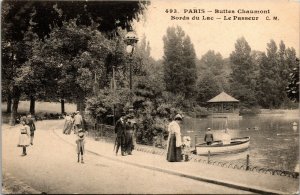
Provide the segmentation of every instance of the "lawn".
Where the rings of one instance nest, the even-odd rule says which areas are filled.
[[[43,115],[46,113],[48,114],[53,113],[51,114],[61,113],[61,104],[58,102],[36,102],[35,107],[36,116],[37,115]],[[29,112],[30,104],[30,102],[28,101],[20,101],[18,108],[18,113],[20,114],[24,114]],[[1,110],[2,108],[2,123],[8,123],[10,115],[6,113],[6,109],[7,105],[4,101],[2,104]],[[69,113],[71,112],[75,112],[76,110],[76,105],[74,104],[65,103],[65,112]]]

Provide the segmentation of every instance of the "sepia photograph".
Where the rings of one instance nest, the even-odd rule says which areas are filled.
[[[294,0],[83,0],[1,0],[1,159],[2,181],[1,194],[299,194],[299,117],[300,0]]]

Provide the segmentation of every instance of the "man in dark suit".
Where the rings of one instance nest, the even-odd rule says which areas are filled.
[[[33,118],[32,117],[31,113],[28,113],[26,119],[26,126],[27,124],[30,128],[30,144],[33,145],[34,132],[36,129]]]

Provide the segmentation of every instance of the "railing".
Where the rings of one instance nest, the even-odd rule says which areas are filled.
[[[210,155],[208,153],[207,158],[208,159],[200,158],[196,155],[191,155],[190,158],[191,161],[205,163],[213,165],[222,166],[220,167],[230,168],[248,171],[252,171],[261,173],[274,175],[285,176],[295,178],[299,178],[299,173],[290,171],[280,170],[273,169],[260,167],[256,166],[253,166],[249,164],[250,160],[249,161],[250,155],[248,154],[245,160],[245,163],[240,163],[240,164],[229,162],[216,161],[212,160],[211,159]]]
[[[211,155],[208,153],[207,157],[195,155],[196,154],[190,154],[189,156],[189,160],[191,161],[210,164],[227,168],[239,169],[240,170],[251,171],[261,173],[274,175],[285,176],[298,179],[299,177],[299,173],[290,171],[280,170],[254,166],[250,164],[250,155],[248,154],[245,159],[245,161],[241,163],[233,162],[216,161],[211,159]],[[99,124],[86,124],[86,128],[90,130],[88,134],[90,137],[94,137],[96,141],[97,140],[103,139],[107,141],[113,142],[115,138],[114,129],[114,127],[109,125]],[[154,146],[149,146],[137,144],[136,143],[135,150],[149,153],[159,155],[166,155],[167,151],[164,149],[158,148]]]

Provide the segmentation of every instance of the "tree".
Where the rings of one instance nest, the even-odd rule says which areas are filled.
[[[200,66],[202,70],[206,70],[210,72],[215,76],[223,74],[224,70],[224,61],[222,55],[219,53],[215,53],[215,51],[211,50],[208,51],[208,52],[203,55],[200,61]]]
[[[288,86],[286,88],[287,96],[293,101],[299,102],[299,59],[296,59],[294,66],[290,72],[288,80]]]
[[[6,75],[17,75],[16,71],[21,65],[23,69],[30,64],[24,65],[26,61],[31,60],[31,63],[37,63],[33,60],[40,61],[40,56],[30,57],[25,55],[24,43],[24,37],[29,27],[32,27],[32,32],[37,34],[43,41],[49,37],[52,30],[63,26],[64,21],[68,22],[75,19],[77,25],[94,26],[98,21],[97,31],[103,32],[107,37],[112,38],[118,35],[116,31],[118,27],[127,28],[134,19],[139,19],[139,15],[144,11],[149,3],[145,1],[137,2],[84,2],[28,1],[4,1],[2,4],[2,23],[3,31],[2,48],[7,50],[3,62],[6,64],[2,66],[2,73],[6,72]],[[12,101],[17,103],[22,89],[16,86],[13,80],[14,76],[9,77],[3,77],[4,90],[2,95],[7,98],[9,112],[11,99],[13,96],[16,101]],[[50,68],[52,77],[57,79],[57,75],[58,66],[64,63],[55,63],[62,59],[60,58],[54,63],[53,58],[41,59],[41,62],[47,61],[46,68]],[[59,80],[51,79],[51,87],[44,85],[47,96],[50,95],[50,98],[55,98],[55,86],[57,86]],[[81,69],[79,74],[87,76],[92,75],[85,69]],[[67,60],[63,62],[69,63],[70,61]],[[17,109],[17,105],[12,107]]]
[[[167,34],[163,37],[164,43],[164,60],[163,64],[164,70],[163,69],[164,74],[164,78],[166,85],[166,90],[173,93],[178,95],[182,95],[186,98],[192,98],[194,91],[197,78],[196,72],[195,57],[196,57],[195,53],[194,48],[188,35],[187,37],[181,27],[177,26],[178,27],[169,27],[167,30]]]
[[[202,106],[205,106],[207,101],[216,95],[223,91],[227,91],[229,89],[228,82],[228,74],[225,70],[225,62],[222,57],[220,53],[215,53],[215,51],[211,50],[210,50],[205,54],[204,54],[199,62],[198,67],[198,79],[199,77],[197,84],[197,103]]]
[[[255,70],[251,55],[251,48],[247,42],[244,37],[239,38],[235,44],[235,50],[230,55],[230,60],[232,63],[232,72],[230,76],[230,86],[232,94],[238,99],[240,100],[243,105],[248,106],[257,106],[256,93],[256,79]]]
[[[263,60],[260,66],[260,76],[259,82],[260,80],[260,94],[259,99],[260,97],[260,103],[263,107],[270,108],[276,108],[280,106],[282,101],[283,100],[280,100],[281,87],[280,82],[280,73],[278,57],[277,46],[274,40],[272,40],[266,45],[268,46],[267,51],[267,55],[264,55]]]

